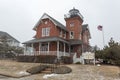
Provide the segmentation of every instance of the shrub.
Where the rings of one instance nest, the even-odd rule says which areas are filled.
[[[27,70],[28,73],[35,74],[39,73],[47,68],[47,66],[45,65],[39,65],[41,66],[36,66],[31,68]]]
[[[63,63],[67,64],[71,64],[73,61],[71,57],[65,56],[61,56],[61,59]]]
[[[75,64],[82,64],[80,62],[76,62]]]
[[[65,66],[61,66],[61,67],[56,68],[53,72],[57,74],[64,74],[72,72],[72,69],[70,68]]]

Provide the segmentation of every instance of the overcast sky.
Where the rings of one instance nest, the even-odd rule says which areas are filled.
[[[0,0],[0,31],[4,31],[8,33],[21,42],[21,43],[31,39],[35,35],[35,31],[31,30],[43,14],[44,13],[46,13],[60,22],[65,25],[64,16],[64,14],[67,14],[69,10],[73,8],[74,7],[80,11],[84,18],[84,24],[89,24],[89,27],[91,34],[92,39],[91,37],[90,43],[92,46],[96,45],[101,48],[103,47],[103,43],[102,32],[97,30],[97,26],[100,25],[102,25],[104,30],[105,44],[109,41],[112,36],[114,40],[120,42],[120,0]]]

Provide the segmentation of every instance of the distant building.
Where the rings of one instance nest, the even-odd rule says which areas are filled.
[[[89,40],[91,37],[88,24],[83,24],[83,17],[77,9],[74,8],[69,11],[69,12],[64,18],[66,22],[66,26],[65,26],[52,17],[45,13],[43,15],[34,27],[33,30],[37,31],[36,32],[34,39],[27,41],[23,43],[25,46],[25,53],[23,54],[30,55],[56,55],[58,58],[62,56],[73,56],[76,52],[76,55],[79,59],[81,55],[83,51],[84,52],[88,51],[90,46],[89,44]]]
[[[9,46],[13,46],[18,47],[20,43],[19,41],[10,35],[6,32],[0,31],[0,43],[3,37],[4,38],[5,38],[7,42],[7,43]]]

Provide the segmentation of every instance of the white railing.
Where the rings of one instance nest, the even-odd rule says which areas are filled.
[[[70,56],[70,54],[66,52],[59,51],[59,55],[60,57],[63,56]]]
[[[24,55],[32,55],[30,56],[35,55],[37,56],[38,55],[55,55],[59,57],[64,56],[70,56],[70,54],[66,52],[58,51],[24,51]]]
[[[50,52],[46,51],[30,51],[32,52],[28,51],[24,51],[24,55],[57,55],[57,51],[48,51]]]
[[[66,53],[65,56],[70,56],[70,53]]]

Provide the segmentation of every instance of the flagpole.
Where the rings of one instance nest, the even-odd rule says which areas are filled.
[[[102,31],[103,41],[103,48],[105,46],[105,42],[104,35],[104,29],[102,27]]]
[[[105,42],[104,35],[104,31],[103,26],[100,25],[96,28],[98,28],[98,30],[102,31],[103,43],[103,48],[105,46]]]

